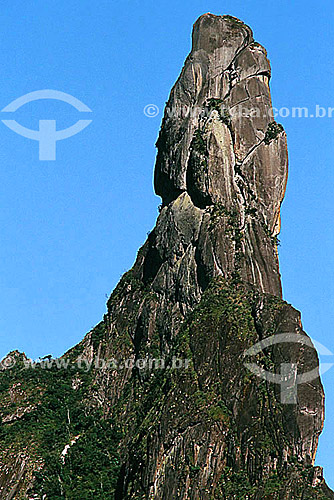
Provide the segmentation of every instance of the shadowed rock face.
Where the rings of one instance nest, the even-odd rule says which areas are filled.
[[[259,341],[280,333],[298,334],[304,337],[299,312],[282,300],[276,240],[280,225],[280,210],[287,179],[287,156],[286,137],[282,127],[273,121],[269,86],[270,66],[265,49],[254,41],[251,29],[236,18],[206,14],[194,24],[193,46],[168,101],[157,145],[158,151],[155,173],[155,190],[162,198],[162,207],[156,226],[139,252],[133,268],[123,277],[108,301],[108,311],[101,323],[64,357],[74,369],[78,360],[115,359],[122,363],[116,368],[91,369],[88,376],[77,370],[62,372],[34,371],[35,385],[31,385],[17,363],[10,379],[8,369],[0,375],[0,405],[3,439],[0,449],[0,490],[4,499],[19,498],[88,498],[94,492],[94,498],[207,500],[216,499],[265,500],[330,499],[334,496],[323,481],[321,469],[313,465],[324,416],[324,396],[320,378],[298,385],[297,404],[282,404],[280,387],[252,374],[245,366],[243,352]],[[318,358],[314,348],[291,342],[266,349],[252,360],[271,373],[279,373],[283,364],[297,364],[299,374],[318,368]],[[138,369],[138,359],[165,359],[166,366],[158,370],[154,366]],[[90,456],[92,437],[95,448],[93,478],[83,457]],[[169,369],[174,356],[183,363],[179,369]],[[67,445],[67,457],[59,458]],[[126,359],[133,361],[126,366],[121,362]],[[14,396],[18,386],[21,397]]]

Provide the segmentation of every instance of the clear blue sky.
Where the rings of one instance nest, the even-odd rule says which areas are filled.
[[[252,27],[256,39],[267,48],[273,71],[272,91],[274,106],[334,106],[333,78],[334,14],[332,2],[247,0],[204,1],[194,0],[94,2],[83,0],[48,2],[44,0],[10,2],[5,0],[2,6],[0,37],[1,94],[0,109],[27,92],[49,88],[72,94],[92,109],[93,123],[79,135],[57,143],[57,162],[38,162],[38,143],[21,137],[0,123],[1,187],[0,358],[15,347],[34,357],[47,354],[59,355],[80,340],[100,319],[105,311],[105,294],[109,294],[123,273],[132,265],[138,248],[155,222],[159,200],[153,193],[152,180],[156,139],[162,117],[148,118],[143,113],[144,106],[153,102],[161,109],[189,51],[192,24],[202,13],[229,14],[240,18]],[[334,221],[333,119],[281,119],[288,135],[290,174],[286,198],[283,206],[280,256],[285,298],[301,311],[306,332],[334,352]],[[28,104],[14,116],[25,127],[38,128],[38,119],[56,119],[58,129],[70,126],[82,116],[67,104],[43,101]],[[332,445],[334,428],[334,368],[323,377],[327,398],[327,419],[318,454],[318,463],[324,466],[328,482],[334,487],[334,450]]]

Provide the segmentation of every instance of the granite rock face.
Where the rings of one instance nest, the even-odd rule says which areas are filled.
[[[170,206],[180,195],[189,196],[192,206],[200,209],[203,216],[199,230],[197,258],[205,274],[209,276],[221,274],[229,278],[237,268],[243,280],[256,284],[264,292],[280,295],[281,291],[276,252],[271,241],[278,234],[280,225],[280,207],[285,191],[288,164],[285,132],[273,122],[269,82],[271,72],[265,49],[254,41],[250,28],[234,18],[213,16],[208,14],[201,17],[195,24],[193,34],[193,47],[180,76],[170,95],[158,141],[158,153],[155,174],[155,187],[165,206]],[[239,247],[233,246],[226,236],[226,228],[222,223],[209,235],[207,224],[213,209],[220,204],[226,212],[235,214],[241,239]],[[269,134],[273,127],[276,133]],[[236,262],[240,253],[240,262]]]
[[[30,382],[24,370],[25,358],[0,374],[0,401],[2,444],[0,448],[0,498],[54,498],[177,499],[201,500],[330,499],[334,496],[324,482],[321,468],[313,466],[324,417],[324,393],[318,373],[318,358],[314,348],[299,341],[308,338],[302,329],[300,313],[282,299],[276,239],[280,229],[280,208],[286,186],[288,165],[286,136],[282,127],[273,120],[269,84],[271,72],[265,49],[254,41],[251,29],[234,17],[205,14],[194,24],[192,49],[169,98],[157,144],[158,150],[155,172],[155,190],[163,198],[158,222],[138,254],[134,267],[125,274],[108,301],[108,311],[102,322],[58,362],[68,361],[73,370],[34,368]],[[299,339],[269,347],[252,357],[262,369],[278,374],[283,366],[294,364],[300,373],[316,370],[313,379],[297,386],[297,400],[289,404],[282,402],[280,386],[251,373],[245,365],[244,352],[258,342],[285,332]],[[91,452],[94,465],[93,477],[84,460]],[[79,369],[82,364],[93,363],[88,373]],[[18,386],[25,396],[13,397]],[[113,365],[101,363],[101,360],[113,360]]]

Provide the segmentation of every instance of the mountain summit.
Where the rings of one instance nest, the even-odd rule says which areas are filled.
[[[254,40],[251,29],[235,17],[204,14],[194,24],[192,48],[167,103],[157,146],[158,150],[154,176],[155,191],[162,199],[158,222],[138,254],[134,267],[124,275],[107,302],[108,310],[103,319],[83,340],[60,359],[49,358],[33,363],[16,351],[5,358],[0,375],[0,495],[2,499],[46,499],[221,500],[261,500],[334,499],[334,495],[326,485],[320,468],[313,465],[324,418],[324,391],[319,377],[317,352],[302,328],[300,313],[282,299],[277,247],[280,224],[280,208],[286,188],[288,165],[286,135],[282,126],[274,121],[269,85],[271,70],[265,49]]]

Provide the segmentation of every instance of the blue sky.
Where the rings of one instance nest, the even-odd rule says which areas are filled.
[[[272,94],[275,107],[309,106],[334,107],[333,82],[334,10],[329,0],[315,6],[314,2],[227,0],[223,2],[191,0],[160,2],[150,0],[113,2],[80,0],[49,2],[48,1],[3,2],[0,35],[1,90],[0,109],[25,93],[48,88],[70,93],[93,110],[92,116],[83,116],[66,103],[43,101],[28,104],[15,113],[15,119],[26,127],[37,129],[39,119],[56,119],[58,129],[68,127],[81,118],[93,118],[92,124],[77,136],[57,143],[57,162],[39,162],[37,143],[17,135],[0,123],[1,246],[0,251],[0,358],[15,347],[34,358],[47,354],[59,355],[80,340],[100,319],[105,311],[105,295],[109,295],[123,273],[132,265],[138,248],[155,222],[159,200],[153,193],[152,178],[155,155],[154,145],[162,117],[147,118],[142,110],[149,103],[157,104],[161,111],[189,51],[192,24],[202,13],[229,14],[240,18],[252,27],[255,38],[267,48],[272,65]],[[334,233],[333,118],[279,118],[288,133],[290,173],[286,198],[283,206],[280,257],[285,299],[301,310],[305,330],[334,353]],[[334,488],[334,449],[330,446],[334,429],[334,368],[324,375],[327,419],[318,454],[318,463],[324,466],[327,480]]]

